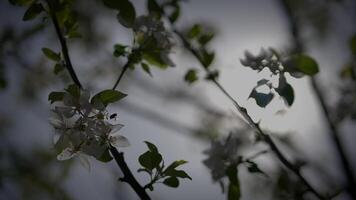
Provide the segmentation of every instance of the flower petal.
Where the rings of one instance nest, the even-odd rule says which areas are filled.
[[[70,159],[76,155],[78,153],[74,152],[75,151],[71,148],[65,148],[61,153],[57,155],[57,160],[62,161]]]
[[[125,126],[122,124],[115,124],[117,125],[113,125],[109,126],[111,127],[110,135],[114,136],[115,134],[113,133],[117,133],[120,129],[121,131],[122,126],[123,127]]]
[[[117,136],[111,136],[109,140],[110,140],[110,144],[115,147],[117,148],[122,147],[126,147],[130,146],[130,144],[127,138],[123,136],[119,135],[115,135]]]

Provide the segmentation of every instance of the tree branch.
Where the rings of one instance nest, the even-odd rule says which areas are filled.
[[[75,72],[70,59],[67,45],[66,40],[63,35],[60,28],[56,14],[53,7],[52,2],[51,0],[46,0],[47,3],[49,7],[49,13],[59,40],[61,45],[62,51],[63,57],[64,55],[65,65],[71,77],[75,84],[82,88],[82,86]]]
[[[278,159],[302,181],[311,193],[312,193],[317,197],[322,200],[327,199],[317,192],[314,188],[304,177],[300,172],[300,168],[295,166],[288,160],[277,146],[269,135],[263,132],[258,123],[255,123],[250,116],[245,108],[239,105],[238,103],[224,88],[216,79],[212,79],[212,81],[220,90],[233,104],[238,111],[244,118],[248,123],[261,137],[270,147],[271,149],[276,155]],[[184,47],[193,54],[195,58],[199,61],[203,69],[209,74],[209,71],[203,60],[202,60],[197,51],[196,51],[179,31],[173,28],[173,31],[176,33],[183,43]]]
[[[150,198],[143,187],[140,185],[133,175],[131,171],[126,163],[124,159],[124,153],[120,152],[114,147],[110,146],[109,149],[114,158],[124,175],[124,177],[119,179],[122,181],[128,183],[142,200],[150,200]],[[58,37],[62,48],[62,53],[64,57],[67,69],[72,79],[79,88],[83,88],[73,68],[69,55],[67,46],[66,41],[61,31],[56,14],[55,13],[52,5],[51,0],[46,0],[49,7],[50,15],[56,31]],[[129,66],[129,61],[124,67],[113,89],[115,89],[119,83],[123,75]]]
[[[326,121],[330,130],[330,135],[339,155],[343,169],[345,175],[347,180],[348,184],[347,190],[353,199],[356,200],[356,179],[353,173],[352,168],[347,158],[345,151],[344,151],[340,137],[340,133],[338,130],[336,123],[332,120],[327,104],[324,99],[322,91],[314,75],[311,78],[311,85],[314,91],[316,97],[319,102]],[[289,21],[290,25],[291,34],[293,38],[294,46],[294,50],[298,53],[303,52],[305,49],[302,41],[300,37],[300,32],[298,24],[298,21],[291,8],[285,0],[279,0],[281,6],[285,12]]]

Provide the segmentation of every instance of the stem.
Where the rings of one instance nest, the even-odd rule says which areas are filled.
[[[331,118],[330,112],[325,101],[323,97],[324,96],[320,87],[315,77],[313,75],[311,78],[311,85],[313,89],[317,99],[319,102],[326,121],[329,127],[330,131],[330,135],[339,155],[341,162],[342,167],[348,183],[347,190],[353,199],[356,200],[356,179],[353,173],[351,165],[348,160],[340,138],[340,133],[335,122]],[[291,8],[285,0],[279,0],[281,5],[285,12],[289,20],[291,33],[293,37],[295,52],[299,53],[304,51],[304,46],[300,37],[300,32],[297,21],[296,17],[295,17]]]
[[[55,30],[59,39],[61,45],[62,51],[63,57],[64,55],[65,65],[71,77],[75,84],[79,86],[79,88],[82,88],[82,86],[74,70],[69,56],[68,49],[67,45],[66,40],[63,35],[60,28],[57,17],[52,5],[51,0],[46,0],[47,3],[49,7],[49,13],[55,28]]]
[[[218,88],[233,104],[238,111],[252,128],[253,128],[270,147],[272,151],[276,154],[277,158],[282,162],[282,164],[290,170],[304,183],[308,190],[321,200],[327,199],[320,194],[314,188],[304,177],[300,172],[300,169],[292,164],[284,155],[274,142],[271,137],[267,134],[263,132],[258,123],[255,123],[250,116],[245,108],[239,105],[238,103],[225,89],[216,79],[211,80]],[[173,28],[173,30],[178,36],[182,41],[185,48],[193,54],[200,63],[203,69],[209,74],[208,66],[206,66],[196,50],[195,50],[180,32]]]
[[[120,181],[128,183],[134,190],[137,194],[142,200],[150,200],[150,198],[147,193],[144,187],[143,188],[135,178],[127,165],[124,159],[124,155],[123,152],[118,152],[117,149],[111,146],[110,149],[109,149],[115,160],[119,166],[122,171],[124,175],[124,177],[119,179],[121,180]]]
[[[114,147],[110,146],[109,149],[119,167],[123,173],[124,177],[119,179],[122,181],[128,183],[142,200],[150,200],[150,198],[143,187],[140,185],[133,175],[131,171],[126,163],[124,159],[124,153],[120,152]],[[73,68],[69,55],[67,46],[66,41],[61,31],[56,15],[52,6],[51,0],[46,0],[49,7],[50,13],[51,18],[53,23],[62,48],[62,52],[64,56],[66,67],[72,79],[79,88],[83,88]],[[123,75],[129,66],[129,61],[124,67],[113,89],[115,89],[120,81]]]
[[[127,62],[123,67],[121,72],[118,77],[118,78],[113,87],[112,90],[115,90],[120,82],[123,76],[129,67],[131,63],[131,62],[129,59]]]

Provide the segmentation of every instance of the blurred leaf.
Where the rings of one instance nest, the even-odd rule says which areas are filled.
[[[48,48],[42,48],[42,51],[45,56],[50,59],[54,61],[59,62],[61,58],[60,53],[56,53],[52,50]]]
[[[112,160],[113,160],[113,158],[110,154],[108,149],[106,149],[102,154],[101,156],[97,158],[98,160],[104,162],[104,163],[109,162]]]
[[[76,98],[79,98],[80,96],[80,89],[76,84],[72,84],[68,86],[65,90],[71,95]]]
[[[201,26],[199,24],[195,24],[195,26],[194,24],[188,32],[187,37],[190,39],[196,38],[201,32],[202,30]]]
[[[207,80],[216,80],[219,76],[219,71],[217,70],[213,70],[215,71],[209,71],[205,78]]]
[[[57,74],[65,69],[65,66],[63,64],[57,63],[58,64],[55,64],[54,68],[54,72],[57,76]]]
[[[353,35],[350,41],[350,48],[353,55],[356,56],[356,34],[354,35]]]
[[[126,51],[126,48],[127,46],[119,44],[115,44],[114,47],[114,51],[113,55],[116,57],[119,57],[125,55]]]
[[[198,80],[197,73],[196,75],[196,70],[192,69],[190,69],[190,71],[189,69],[185,75],[184,79],[187,83],[191,84],[197,80]]]
[[[109,105],[108,104],[116,102],[122,99],[128,95],[116,90],[112,90],[108,89],[100,92],[92,97],[91,101],[92,103],[96,101],[96,100],[100,100],[104,105],[105,106]]]
[[[213,33],[206,33],[208,34],[204,34],[200,36],[198,40],[199,44],[202,44],[200,45],[204,46],[213,39],[214,35]]]
[[[255,100],[258,106],[263,107],[263,108],[267,106],[272,100],[274,96],[274,94],[270,92],[271,93],[266,94],[264,93],[260,93],[255,90],[257,89],[253,89],[249,97],[250,98],[256,99]]]
[[[170,177],[166,179],[163,181],[163,185],[164,184],[170,187],[174,187],[175,188],[179,186],[179,180],[175,177]]]
[[[43,9],[42,4],[38,3],[33,3],[26,11],[23,17],[23,20],[26,21],[31,20],[33,19],[43,11],[44,11],[44,7]]]
[[[186,173],[186,172],[182,170],[178,170],[172,169],[173,170],[166,171],[165,174],[166,176],[170,176],[182,178],[187,178],[191,180],[193,179]]]
[[[121,1],[120,6],[119,13],[117,14],[117,18],[120,23],[124,26],[128,28],[132,27],[134,23],[136,18],[136,14],[135,9],[131,2],[129,1],[123,0],[119,0]]]
[[[202,50],[201,53],[201,57],[204,67],[207,68],[209,67],[214,59],[215,55],[215,53],[213,52],[210,53],[205,50]]]
[[[284,76],[282,75],[281,74],[279,80],[279,84],[278,88],[275,89],[278,94],[283,98],[288,106],[291,106],[293,104],[294,100],[294,91],[292,87],[289,83],[287,83]]]
[[[228,195],[228,199],[231,200],[236,200],[240,199],[241,195],[239,182],[238,177],[237,165],[233,164],[229,166],[226,171],[226,176],[227,174],[230,184],[229,182]]]
[[[161,8],[157,2],[156,0],[148,0],[147,3],[147,8],[149,12],[150,15],[153,16],[157,17],[159,20],[161,17],[162,10]]]
[[[287,68],[297,69],[301,72],[307,75],[311,75],[310,76],[317,74],[319,71],[318,65],[316,61],[312,58],[309,56],[301,54],[299,54],[297,55],[291,56],[291,57],[285,64]],[[285,70],[288,71],[288,70],[289,69]]]
[[[247,161],[248,165],[248,171],[251,173],[259,173],[264,175],[266,176],[268,175],[261,170],[260,169],[256,163],[251,161]]]
[[[65,93],[63,92],[51,92],[48,97],[48,102],[49,100],[51,104],[57,101],[62,101]]]
[[[153,144],[147,141],[144,141],[148,147],[151,152],[158,153],[158,151],[157,147]]]
[[[164,62],[165,61],[161,58],[160,53],[156,52],[144,52],[143,57],[149,64],[154,65],[162,69],[164,69],[168,67],[168,64]]]
[[[141,63],[141,66],[144,71],[152,77],[152,76],[149,66],[145,63]]]
[[[181,6],[177,5],[175,6],[174,7],[174,11],[169,15],[169,19],[171,23],[175,23],[179,17],[180,15],[180,7]]]

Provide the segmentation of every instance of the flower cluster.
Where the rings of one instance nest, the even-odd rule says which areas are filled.
[[[172,36],[165,28],[162,22],[155,18],[150,16],[141,16],[136,19],[133,28],[135,33],[135,37],[136,45],[138,45],[140,49],[144,51],[144,57],[150,57],[150,59],[154,58],[156,62],[160,62],[163,64],[170,66],[174,66],[174,63],[170,60],[169,55],[174,44],[172,40]]]
[[[226,171],[230,165],[231,166],[237,164],[241,161],[241,156],[238,155],[238,148],[241,142],[239,138],[235,137],[231,134],[226,139],[222,140],[216,140],[212,141],[211,148],[204,151],[204,154],[208,155],[208,158],[202,162],[211,170],[212,176],[214,181],[217,181],[226,176]]]
[[[274,74],[278,74],[281,70],[281,62],[279,59],[279,55],[272,49],[270,49],[266,50],[262,48],[259,54],[255,56],[248,51],[245,52],[245,57],[244,59],[240,59],[241,64],[254,70],[261,71],[266,67],[270,69],[270,71]]]
[[[54,141],[56,151],[59,153],[57,157],[58,160],[66,160],[83,153],[94,157],[100,160],[111,156],[107,153],[110,146],[117,147],[126,147],[130,145],[127,138],[118,134],[118,131],[124,126],[121,124],[114,124],[110,123],[110,120],[115,120],[115,114],[110,116],[109,115],[105,108],[105,102],[103,103],[97,95],[90,99],[90,95],[88,91],[79,89],[79,88],[71,84],[66,90],[66,92],[52,92],[48,98],[53,102],[60,101],[61,105],[55,106],[53,110],[53,116],[50,120],[50,124],[54,127],[55,131]]]

